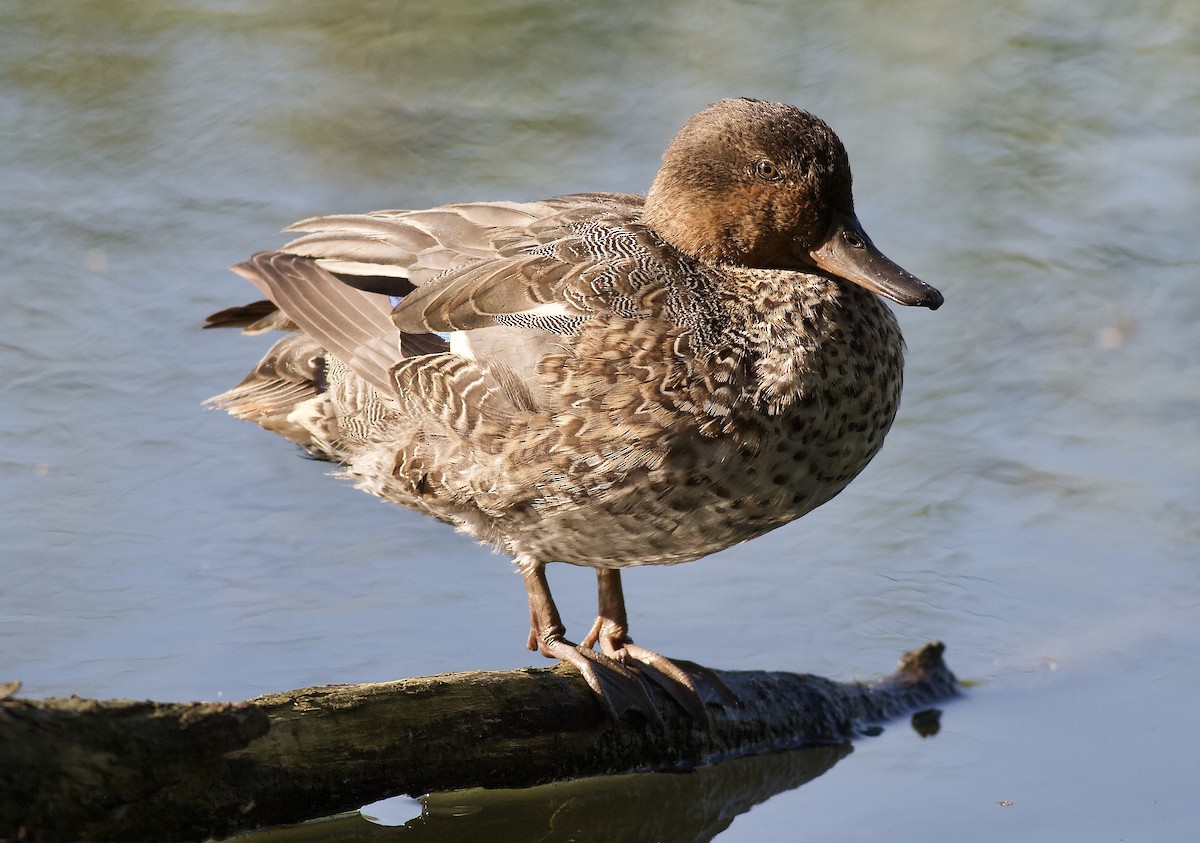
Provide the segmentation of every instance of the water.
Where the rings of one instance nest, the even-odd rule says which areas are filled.
[[[196,329],[206,313],[256,296],[224,266],[283,241],[274,230],[310,214],[491,198],[527,199],[583,190],[645,191],[666,141],[689,115],[720,96],[745,94],[797,103],[827,118],[846,142],[855,170],[859,216],[883,251],[946,293],[943,310],[899,313],[910,346],[904,407],[881,455],[844,495],[802,521],[693,565],[626,576],[634,636],[661,651],[723,667],[789,669],[857,679],[884,673],[899,653],[933,637],[947,642],[950,665],[976,685],[928,740],[898,722],[806,785],[782,792],[735,818],[719,840],[813,839],[1192,840],[1200,746],[1191,727],[1200,640],[1200,322],[1200,98],[1200,6],[1168,2],[950,3],[656,3],[446,2],[430,4],[284,2],[83,0],[0,5],[0,443],[0,678],[21,678],[25,694],[232,700],[297,686],[526,665],[523,590],[506,562],[439,525],[356,492],[277,438],[198,404],[237,381],[270,340]],[[586,628],[595,607],[591,573],[564,567],[549,573],[570,629]],[[528,839],[526,824],[511,820],[512,839]]]

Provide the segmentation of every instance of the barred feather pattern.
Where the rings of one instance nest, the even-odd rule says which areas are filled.
[[[471,203],[424,211],[315,218],[293,227],[307,234],[240,269],[270,297],[284,317],[257,312],[248,327],[274,318],[300,332],[282,341],[240,386],[212,401],[341,463],[345,473],[372,494],[439,518],[518,558],[606,567],[684,562],[729,546],[797,518],[840,492],[877,452],[899,406],[903,345],[892,313],[877,297],[847,282],[800,272],[702,264],[671,248],[640,222],[641,197],[590,194],[529,203]],[[410,292],[389,317],[376,303],[387,296],[355,289],[339,279],[355,276],[402,280]],[[432,332],[451,332],[450,349],[406,354],[404,340],[376,342],[383,335],[438,338]],[[301,388],[295,385],[296,362],[315,353],[326,361]],[[343,361],[332,349],[372,349]],[[313,296],[334,306],[311,317]]]

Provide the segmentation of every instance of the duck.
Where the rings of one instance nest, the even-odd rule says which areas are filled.
[[[646,683],[658,684],[698,719],[709,705],[735,704],[709,669],[640,647],[631,639],[621,577],[625,568],[690,562],[788,524],[838,495],[878,452],[899,408],[905,347],[890,302],[937,310],[943,294],[884,256],[855,215],[850,164],[843,144],[825,121],[796,106],[748,98],[719,101],[694,115],[671,140],[647,194],[580,193],[536,201],[469,201],[432,208],[312,217],[284,229],[299,235],[279,249],[259,252],[233,268],[266,298],[209,315],[204,327],[284,334],[238,385],[207,402],[295,442],[373,495],[447,523],[513,559],[527,593],[530,622],[528,648],[575,667],[609,715],[656,714]],[[597,576],[598,615],[580,643],[569,640],[545,571],[552,561],[593,568]]]

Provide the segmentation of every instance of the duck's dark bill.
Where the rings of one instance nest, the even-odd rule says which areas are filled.
[[[810,253],[811,260],[820,268],[903,305],[922,306],[935,310],[943,304],[943,296],[939,291],[914,276],[893,262],[877,249],[854,216],[837,215],[825,240]]]

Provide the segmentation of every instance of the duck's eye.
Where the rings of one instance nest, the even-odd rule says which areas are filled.
[[[782,177],[780,172],[774,163],[766,159],[761,159],[755,165],[755,174],[760,178],[767,181],[777,181]]]

